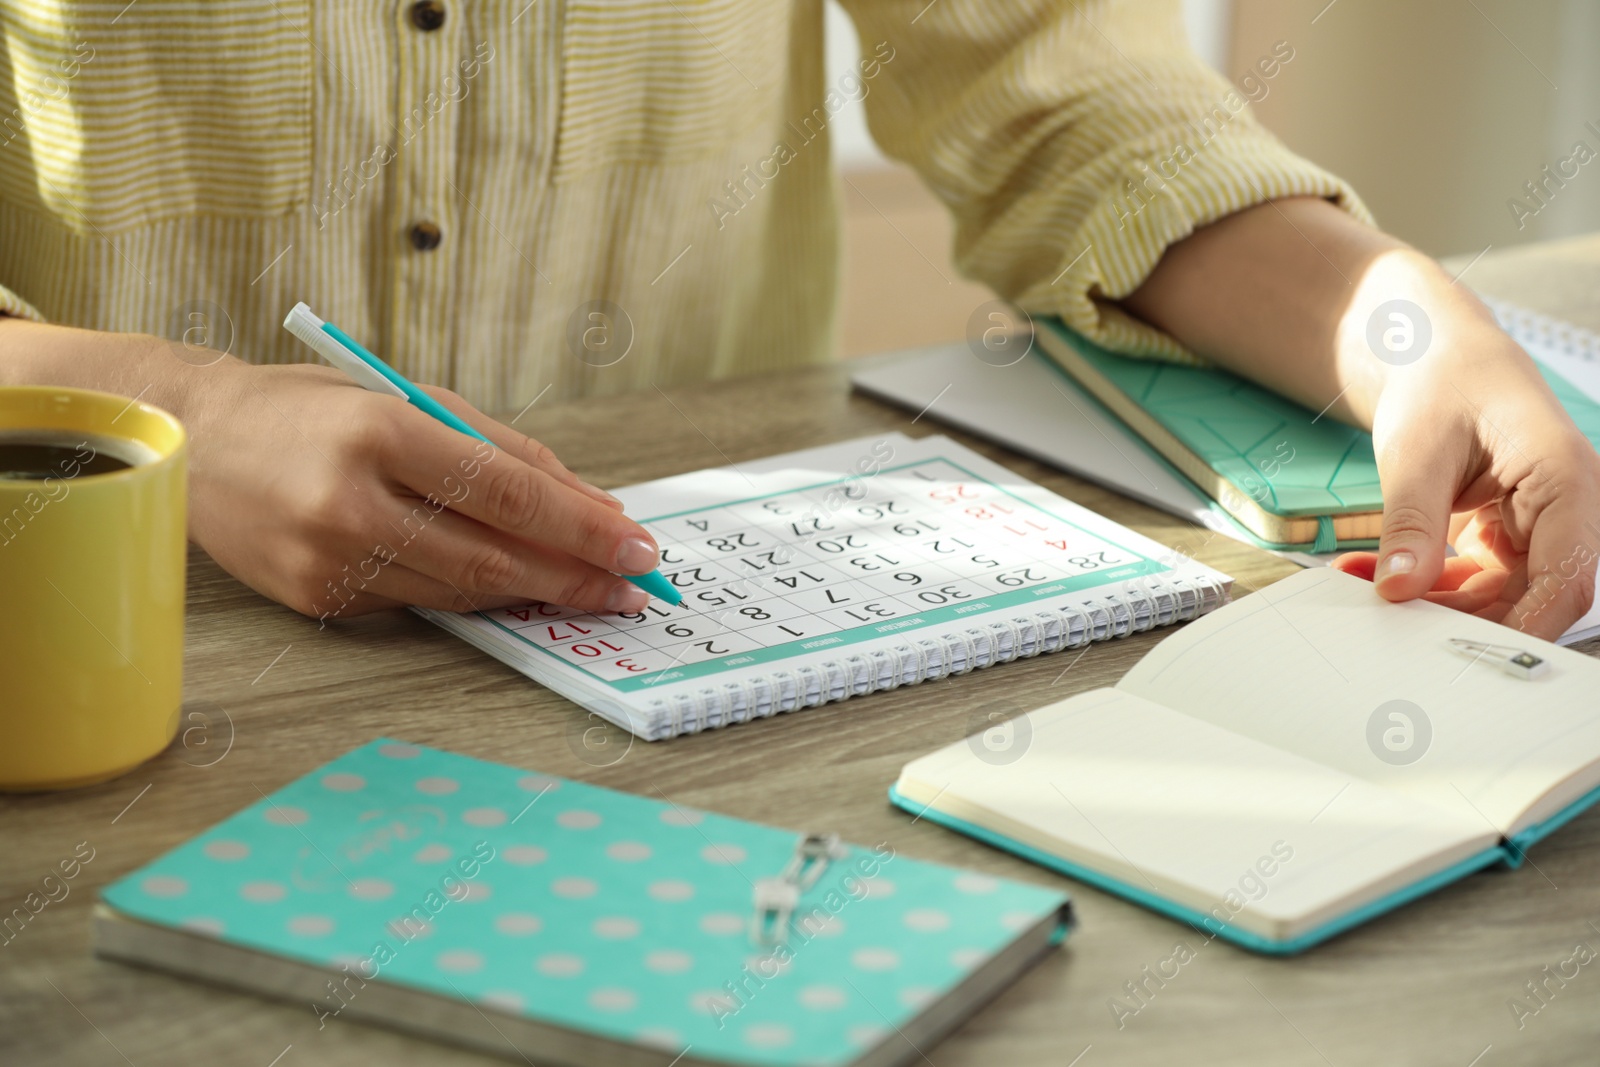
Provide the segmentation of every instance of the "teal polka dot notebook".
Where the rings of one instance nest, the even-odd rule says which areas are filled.
[[[350,1019],[381,1022],[536,1063],[883,1064],[920,1060],[924,1049],[1061,940],[1071,921],[1063,893],[901,857],[890,844],[841,847],[796,902],[782,940],[755,940],[755,884],[781,874],[796,854],[800,834],[383,738],[335,760],[106,888],[94,922],[97,953],[301,1002],[326,1026]]]

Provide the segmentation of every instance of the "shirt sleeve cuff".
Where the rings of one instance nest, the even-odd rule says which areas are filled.
[[[9,288],[0,284],[0,315],[24,318],[40,322],[46,321],[45,317],[35,308]]]
[[[1373,220],[1351,185],[1288,150],[1268,133],[1253,131],[1230,138],[1224,152],[1219,144],[1132,158],[1109,191],[1101,196],[1063,248],[1057,279],[1020,296],[1017,303],[1030,313],[1060,316],[1065,324],[1105,348],[1125,355],[1199,365],[1208,364],[1170,335],[1139,320],[1113,302],[1135,291],[1153,271],[1167,248],[1211,222],[1268,201],[1299,196],[1323,197],[1364,222]]]

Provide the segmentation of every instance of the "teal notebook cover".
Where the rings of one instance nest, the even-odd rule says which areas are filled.
[[[1072,347],[1084,360],[1229,482],[1250,495],[1265,510],[1288,518],[1380,511],[1382,502],[1371,435],[1306,408],[1226,370],[1128,358],[1099,347],[1055,319],[1042,324]],[[1600,406],[1562,377],[1540,363],[1540,371],[1583,435],[1600,448]]]
[[[1064,894],[898,856],[888,845],[849,848],[800,899],[785,962],[774,968],[749,938],[754,880],[779,874],[794,853],[797,833],[382,738],[347,753],[106,888],[102,899],[122,915],[326,968],[334,980],[349,974],[472,1002],[491,1019],[503,1012],[677,1053],[691,1047],[696,1058],[771,1065],[846,1063],[881,1042],[1035,924],[1053,915],[1066,922]],[[306,1004],[324,1021],[361,997],[358,989]]]
[[[1600,787],[1585,794],[1558,813],[1477,854],[1354,909],[1292,939],[1275,940],[1231,924],[1127,882],[1073,862],[913,800],[892,786],[888,793],[891,803],[913,814],[1130,901],[1185,924],[1208,938],[1213,936],[1259,953],[1278,956],[1295,955],[1475,872],[1496,865],[1518,868],[1524,859],[1526,848],[1600,801]]]

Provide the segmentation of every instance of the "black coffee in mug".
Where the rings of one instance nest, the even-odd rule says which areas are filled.
[[[143,447],[135,442],[95,435],[68,434],[46,430],[36,432],[16,431],[0,436],[0,481],[44,481],[50,479],[70,480],[82,476],[108,473],[129,468],[147,460]]]

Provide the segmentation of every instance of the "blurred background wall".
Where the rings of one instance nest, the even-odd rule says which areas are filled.
[[[1233,79],[1280,41],[1288,41],[1296,55],[1255,108],[1256,115],[1294,149],[1354,182],[1384,227],[1437,257],[1600,231],[1600,0],[1184,0],[1184,15],[1191,42],[1202,57]],[[970,311],[989,297],[985,291],[958,278],[950,264],[950,227],[941,207],[906,170],[886,161],[873,144],[858,104],[833,126],[845,204],[845,284],[840,343],[846,355],[882,350],[887,343],[884,316],[915,321],[918,344],[961,339]],[[849,19],[829,1],[828,16],[830,81],[854,63],[857,45]],[[1579,141],[1595,158],[1580,163]]]

